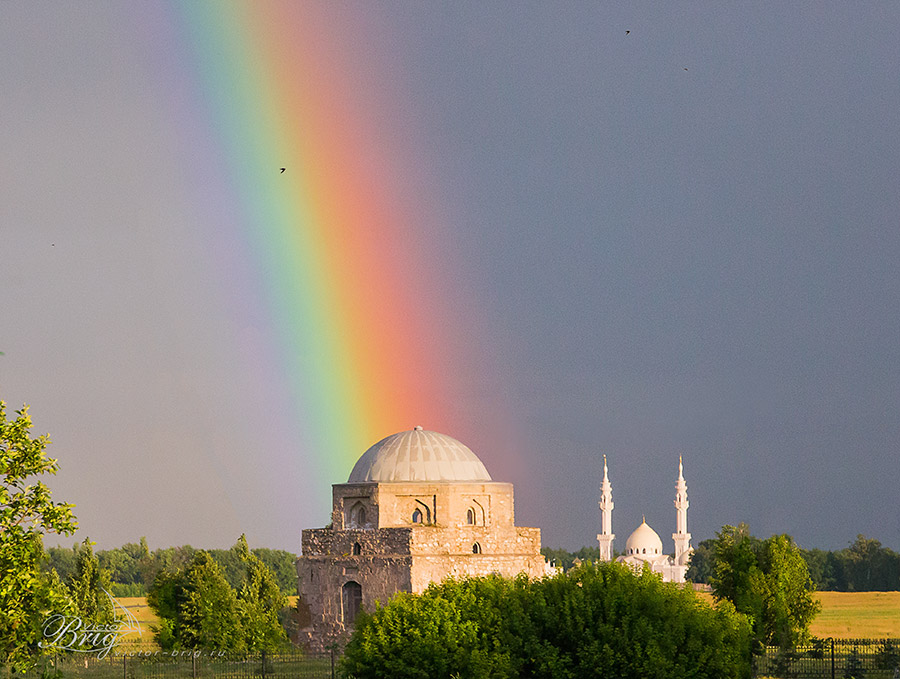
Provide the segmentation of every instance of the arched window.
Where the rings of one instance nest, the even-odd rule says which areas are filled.
[[[641,553],[646,554],[646,550],[647,552],[646,548],[643,548],[643,552]]]
[[[361,555],[361,545],[357,542],[358,543],[354,543],[352,550],[353,555]]]
[[[357,503],[351,508],[350,517],[350,528],[365,528],[367,524],[367,519],[365,506],[361,503]]]
[[[412,522],[418,524],[423,522],[423,515],[421,511],[417,508],[413,511],[412,518]]]
[[[472,549],[473,554],[481,554],[482,550],[480,544],[476,542],[476,543],[473,544]]]
[[[349,581],[342,586],[342,615],[344,624],[349,625],[353,624],[359,613],[361,607],[362,595],[362,589],[360,584],[354,581]]]
[[[466,514],[466,521],[467,525],[475,525],[476,521],[475,520],[475,513],[473,509],[469,507]]]

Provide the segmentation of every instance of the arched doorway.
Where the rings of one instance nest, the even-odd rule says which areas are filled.
[[[347,581],[342,588],[342,614],[344,625],[352,625],[359,613],[361,607],[362,597],[362,589],[360,583],[353,581]]]

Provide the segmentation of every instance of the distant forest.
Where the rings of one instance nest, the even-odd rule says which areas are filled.
[[[837,551],[801,550],[817,589],[823,591],[900,591],[900,554],[883,546],[878,540],[859,535],[849,547]],[[145,596],[157,575],[163,569],[175,570],[186,566],[198,550],[189,545],[149,550],[145,539],[141,538],[138,543],[129,543],[118,548],[96,552],[100,565],[109,571],[113,596]],[[296,555],[288,551],[259,548],[250,551],[273,571],[284,595],[297,595]],[[706,584],[714,568],[714,538],[700,542],[695,549],[687,576],[691,582]],[[578,562],[599,560],[599,547],[584,547],[575,552],[545,547],[540,551],[551,563],[566,570]],[[239,587],[244,570],[238,553],[233,549],[205,549],[222,569],[231,587]],[[72,548],[52,547],[47,549],[46,570],[55,569],[64,582],[74,571],[77,549],[76,544]]]
[[[816,549],[801,551],[817,589],[821,591],[900,591],[900,554],[883,546],[878,540],[859,535],[849,547],[834,552]],[[688,581],[706,584],[715,567],[714,550],[715,539],[708,539],[699,543],[695,549],[687,575]],[[548,560],[565,569],[569,568],[579,559],[583,561],[599,559],[599,547],[584,547],[575,553],[560,549],[543,548],[541,552]]]
[[[96,552],[100,566],[109,572],[112,588],[111,595],[120,597],[145,596],[157,575],[163,569],[176,570],[187,566],[198,549],[188,545],[150,550],[144,537],[137,543],[129,543],[119,548]],[[250,551],[275,573],[280,588],[285,595],[297,595],[296,555],[283,550],[260,548]],[[239,588],[246,568],[236,550],[232,549],[204,549],[221,567],[230,585],[235,588]],[[47,556],[44,566],[45,570],[55,569],[64,582],[75,569],[78,544],[71,548],[51,547],[46,550]]]

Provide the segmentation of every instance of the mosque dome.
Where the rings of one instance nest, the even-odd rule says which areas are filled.
[[[387,437],[371,446],[358,460],[348,478],[348,483],[387,482],[490,482],[491,478],[483,463],[467,446],[449,436],[417,427],[412,430],[401,432]]]
[[[662,542],[659,536],[644,520],[640,526],[631,533],[626,542],[625,556],[655,557],[661,555],[663,552]]]

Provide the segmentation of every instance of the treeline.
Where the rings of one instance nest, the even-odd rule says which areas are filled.
[[[900,591],[900,554],[883,546],[879,541],[860,534],[849,547],[835,551],[815,549],[799,551],[807,565],[811,579],[819,591]],[[713,549],[716,539],[703,540],[695,549],[686,578],[693,582],[708,583],[715,570],[715,554]]]
[[[110,593],[114,596],[147,596],[159,572],[183,570],[191,563],[198,550],[188,545],[150,550],[144,537],[137,543],[129,543],[117,548],[95,552],[100,565],[109,575]],[[297,594],[296,555],[286,551],[263,548],[252,549],[250,553],[271,570],[282,593],[289,596]],[[237,590],[240,586],[247,567],[238,549],[203,549],[220,567],[229,585]],[[47,548],[44,566],[45,572],[55,571],[65,583],[76,571],[80,546],[76,544],[72,548],[56,547]]]
[[[809,550],[799,549],[818,591],[900,591],[900,554],[883,546],[879,541],[860,534],[849,547],[834,551],[815,549]],[[701,541],[695,548],[686,577],[690,582],[708,584],[716,568],[713,548],[716,538]],[[550,563],[566,570],[581,562],[596,561],[599,557],[599,549],[595,547],[582,547],[579,551],[572,552],[562,549],[542,548],[541,552]]]
[[[562,568],[565,572],[576,565],[586,562],[595,562],[599,561],[599,547],[589,547],[585,546],[575,552],[570,552],[563,549],[556,549],[545,547],[541,549],[541,553],[551,565]]]

